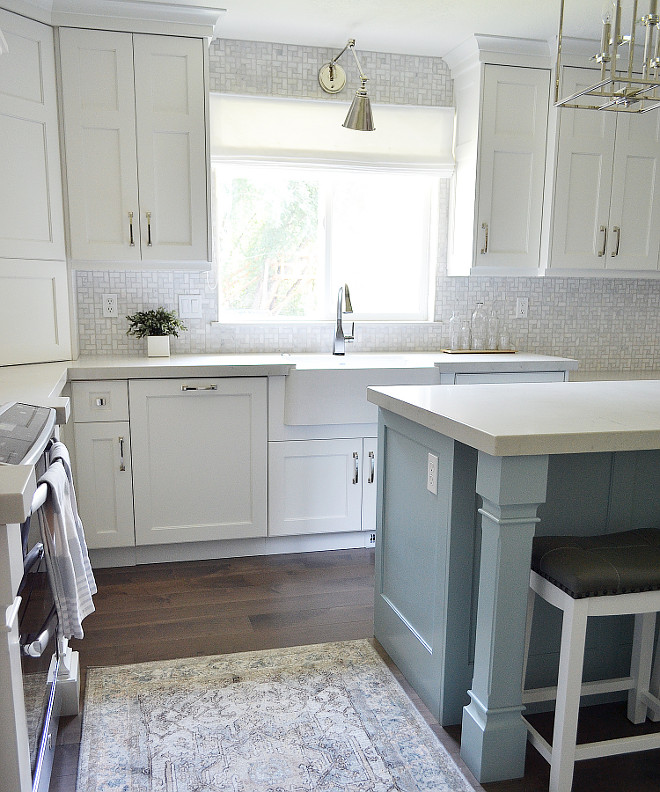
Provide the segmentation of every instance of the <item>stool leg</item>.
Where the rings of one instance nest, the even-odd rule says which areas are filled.
[[[646,702],[641,698],[641,694],[648,692],[650,688],[651,669],[653,654],[656,614],[652,612],[635,615],[635,622],[630,674],[633,684],[628,696],[627,716],[632,723],[639,724],[646,720],[648,707]]]
[[[588,599],[570,600],[563,614],[558,683],[554,725],[549,792],[570,792],[573,778],[577,729],[581,690],[588,608]]]
[[[656,697],[660,697],[660,638],[659,636],[657,643],[653,668],[650,685],[650,692]],[[649,717],[652,721],[656,722],[660,721],[660,709],[653,708],[649,708]]]
[[[522,686],[523,692],[526,688],[526,676],[528,660],[531,632],[536,594],[530,585],[528,592],[527,611],[524,650],[524,654],[522,678]]]

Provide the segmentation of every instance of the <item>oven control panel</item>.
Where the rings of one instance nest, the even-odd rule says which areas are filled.
[[[0,463],[7,464],[33,464],[41,455],[52,434],[55,421],[55,410],[51,408],[31,405],[15,402],[11,402],[0,407]]]

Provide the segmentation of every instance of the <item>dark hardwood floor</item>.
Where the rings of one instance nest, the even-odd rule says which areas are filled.
[[[71,644],[80,654],[83,695],[86,669],[91,666],[110,665],[364,638],[373,638],[373,550],[354,550],[149,565],[95,571],[99,591],[95,598],[96,612],[84,620],[85,639]],[[660,751],[581,762],[576,771],[573,792],[658,792],[660,788]],[[459,759],[460,728],[441,728],[395,668],[391,667],[401,683],[447,749],[455,757],[477,789],[489,792],[548,792],[548,766],[532,748],[528,748],[526,774],[523,779],[479,785]],[[50,792],[74,792],[79,749],[81,716],[61,719]],[[589,735],[617,727],[627,729],[624,709],[619,704],[590,709],[583,720]],[[537,716],[545,729],[551,729],[551,716]]]

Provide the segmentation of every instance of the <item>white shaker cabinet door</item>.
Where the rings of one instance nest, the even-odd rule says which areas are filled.
[[[348,439],[328,439],[274,442],[269,443],[269,535],[275,536],[360,531],[362,527],[362,438]]]
[[[567,108],[560,108],[559,139],[554,196],[554,211],[551,268],[556,269],[605,269],[607,258],[607,244],[616,126],[616,113],[601,112]],[[570,94],[594,83],[594,71],[567,67],[564,78],[565,93]]]
[[[135,107],[132,34],[64,28],[60,30],[60,42],[69,211],[71,258],[78,260],[113,260],[121,262],[136,262],[140,261],[137,162],[135,135]]]
[[[480,126],[478,196],[478,206],[474,266],[529,269],[538,269],[539,263],[545,167],[548,101],[550,76],[548,70],[486,65],[485,70]]]
[[[74,427],[76,454],[76,490],[79,510],[85,531],[86,542],[90,549],[131,546],[135,545],[133,510],[133,496],[129,423],[125,421],[76,423]]]
[[[609,222],[609,235],[605,268],[610,269],[637,270],[656,270],[658,266],[658,254],[660,250],[660,115],[657,111],[645,114],[617,113],[616,142],[614,156],[614,167]]]
[[[1,56],[0,67],[0,258],[63,260],[65,256],[62,193],[56,95],[53,35],[50,27],[0,9],[0,26],[8,45],[8,51]]]
[[[100,261],[123,264],[196,266],[204,269],[209,259],[209,201],[207,155],[206,44],[200,39],[86,30],[62,29],[60,37],[71,255],[74,262]]]
[[[143,260],[208,260],[208,223],[207,188],[204,59],[204,44],[201,40],[163,36],[134,35],[138,165],[140,192],[140,229]]]
[[[134,492],[136,545],[144,545],[266,536],[267,526],[267,378],[245,378],[178,379],[130,381],[129,390]]]
[[[653,113],[640,115],[561,108],[553,216],[551,268],[557,270],[613,270],[640,271],[657,269],[660,246],[660,116]],[[566,68],[564,82],[567,94],[596,82],[598,72],[584,69]]]

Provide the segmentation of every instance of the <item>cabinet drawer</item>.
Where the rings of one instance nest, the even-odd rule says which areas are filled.
[[[100,381],[72,382],[73,410],[74,422],[125,421],[129,420],[128,409],[128,392],[126,380],[112,381]]]

